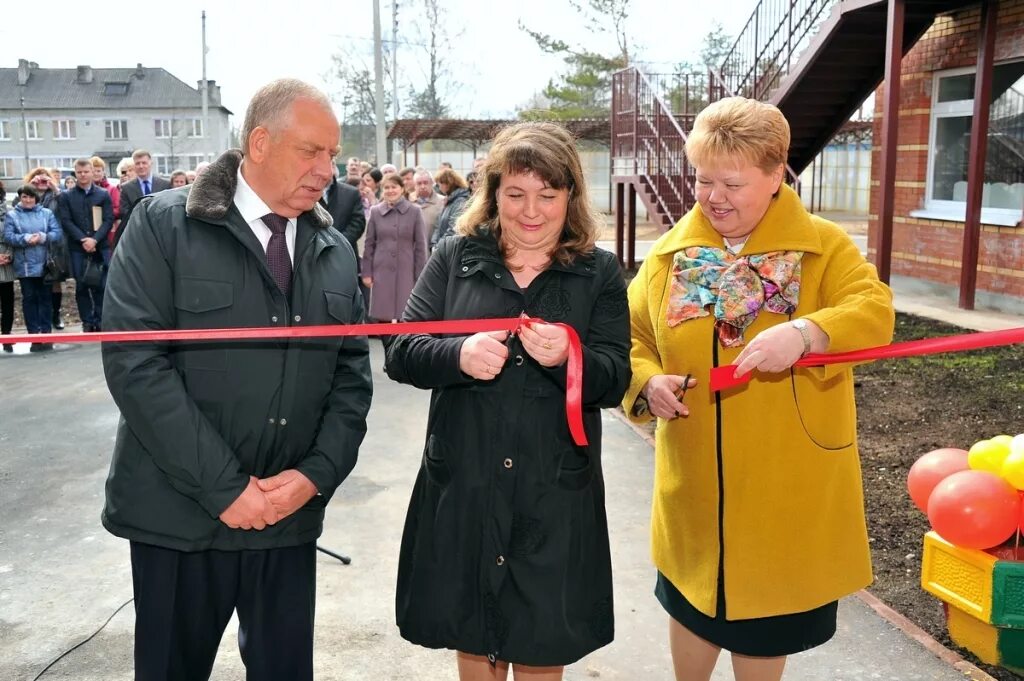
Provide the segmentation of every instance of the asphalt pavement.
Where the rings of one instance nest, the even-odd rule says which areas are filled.
[[[30,681],[57,656],[84,640],[110,618],[98,634],[56,663],[41,679],[112,681],[132,679],[132,604],[109,617],[132,596],[127,542],[107,534],[98,522],[118,414],[103,381],[98,347],[58,344],[56,352],[0,354],[0,378],[3,400],[0,434],[0,663],[0,681]],[[419,465],[429,394],[391,382],[383,375],[380,342],[372,341],[375,396],[359,464],[329,506],[321,545],[352,557],[351,566],[319,554],[315,663],[318,679],[330,681],[456,680],[453,653],[423,649],[401,640],[394,623],[393,602],[398,550],[406,504]],[[604,412],[604,458],[615,581],[616,640],[566,670],[566,679],[670,681],[672,677],[667,641],[667,618],[652,595],[655,573],[649,559],[648,537],[653,451],[647,441],[611,412]],[[967,666],[953,667],[954,656],[939,657],[856,596],[842,601],[838,635],[829,644],[790,659],[786,681],[856,681],[874,679],[953,681],[989,678]],[[236,626],[233,622],[222,640],[213,679],[244,679],[237,651]],[[732,678],[724,656],[714,678],[718,681]]]

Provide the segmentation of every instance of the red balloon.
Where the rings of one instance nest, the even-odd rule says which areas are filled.
[[[998,475],[982,470],[968,470],[955,473],[940,482],[933,491],[928,502],[928,516],[934,530],[946,540],[960,547],[978,549],[986,549],[1002,543],[1011,537],[1017,530],[1021,513],[1021,498],[1016,489]]]
[[[951,474],[969,469],[968,460],[968,452],[962,449],[950,448],[942,448],[927,453],[918,458],[909,471],[907,481],[908,490],[915,505],[924,513],[928,513],[928,500],[936,485]]]

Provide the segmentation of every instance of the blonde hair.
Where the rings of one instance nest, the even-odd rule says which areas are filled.
[[[94,168],[99,168],[106,172],[107,168],[106,162],[101,158],[97,156],[93,156],[88,159],[93,167]]]
[[[713,165],[717,163],[741,160],[758,167],[765,172],[771,172],[786,163],[790,144],[790,127],[780,110],[771,104],[741,97],[731,97],[717,101],[701,111],[696,117],[693,128],[686,141],[685,150],[690,163],[696,166]]]
[[[439,185],[442,183],[449,185],[450,191],[457,187],[460,188],[468,188],[468,184],[466,180],[461,174],[449,167],[444,167],[437,172],[434,177],[434,181]]]
[[[590,254],[593,250],[602,220],[590,203],[586,182],[574,137],[565,127],[549,122],[522,122],[503,128],[495,137],[484,165],[480,167],[476,190],[456,226],[457,233],[468,236],[490,232],[497,240],[503,256],[508,257],[499,219],[496,194],[502,178],[506,174],[532,173],[556,190],[568,189],[569,195],[565,225],[552,257],[563,264],[569,264],[579,255]]]

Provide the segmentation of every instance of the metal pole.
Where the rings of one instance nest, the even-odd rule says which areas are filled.
[[[981,28],[978,40],[977,72],[975,77],[974,104],[970,138],[966,211],[963,241],[959,298],[959,307],[969,310],[974,310],[979,250],[980,228],[989,122],[989,108],[992,91],[993,64],[998,6],[998,0],[985,0],[982,4]]]
[[[398,20],[398,0],[392,0],[392,51],[391,49],[392,62],[391,66],[392,70],[393,117],[393,121],[397,121],[399,114],[399,102],[397,82],[397,42]]]
[[[375,75],[376,163],[380,165],[386,162],[386,142],[383,80],[383,63],[380,13],[380,0],[373,0],[374,57]]]
[[[208,147],[210,137],[209,122],[208,99],[209,97],[206,64],[207,47],[206,42],[206,14],[204,9],[201,14],[202,22],[202,83],[201,90],[202,112],[204,146]],[[215,149],[214,151],[219,151],[219,149]]]
[[[26,176],[31,169],[30,167],[28,138],[27,123],[25,111],[25,99],[22,95],[20,99],[21,117],[23,125],[23,140],[24,150],[25,172]]]
[[[876,260],[879,277],[885,284],[890,282],[894,207],[894,198],[896,177],[901,68],[902,64],[905,0],[889,0],[888,5],[886,49],[884,82],[885,88],[882,128],[881,169],[879,191],[878,228],[879,233]]]

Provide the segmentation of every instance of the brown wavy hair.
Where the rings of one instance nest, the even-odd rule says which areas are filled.
[[[464,236],[479,235],[489,232],[497,239],[503,258],[511,255],[504,241],[498,215],[496,192],[504,175],[532,173],[556,190],[569,189],[566,219],[558,244],[550,256],[562,264],[570,264],[577,256],[589,254],[593,251],[602,219],[590,203],[586,182],[575,139],[565,127],[549,122],[523,122],[506,126],[495,136],[485,164],[479,169],[476,190],[456,225],[456,231]]]

